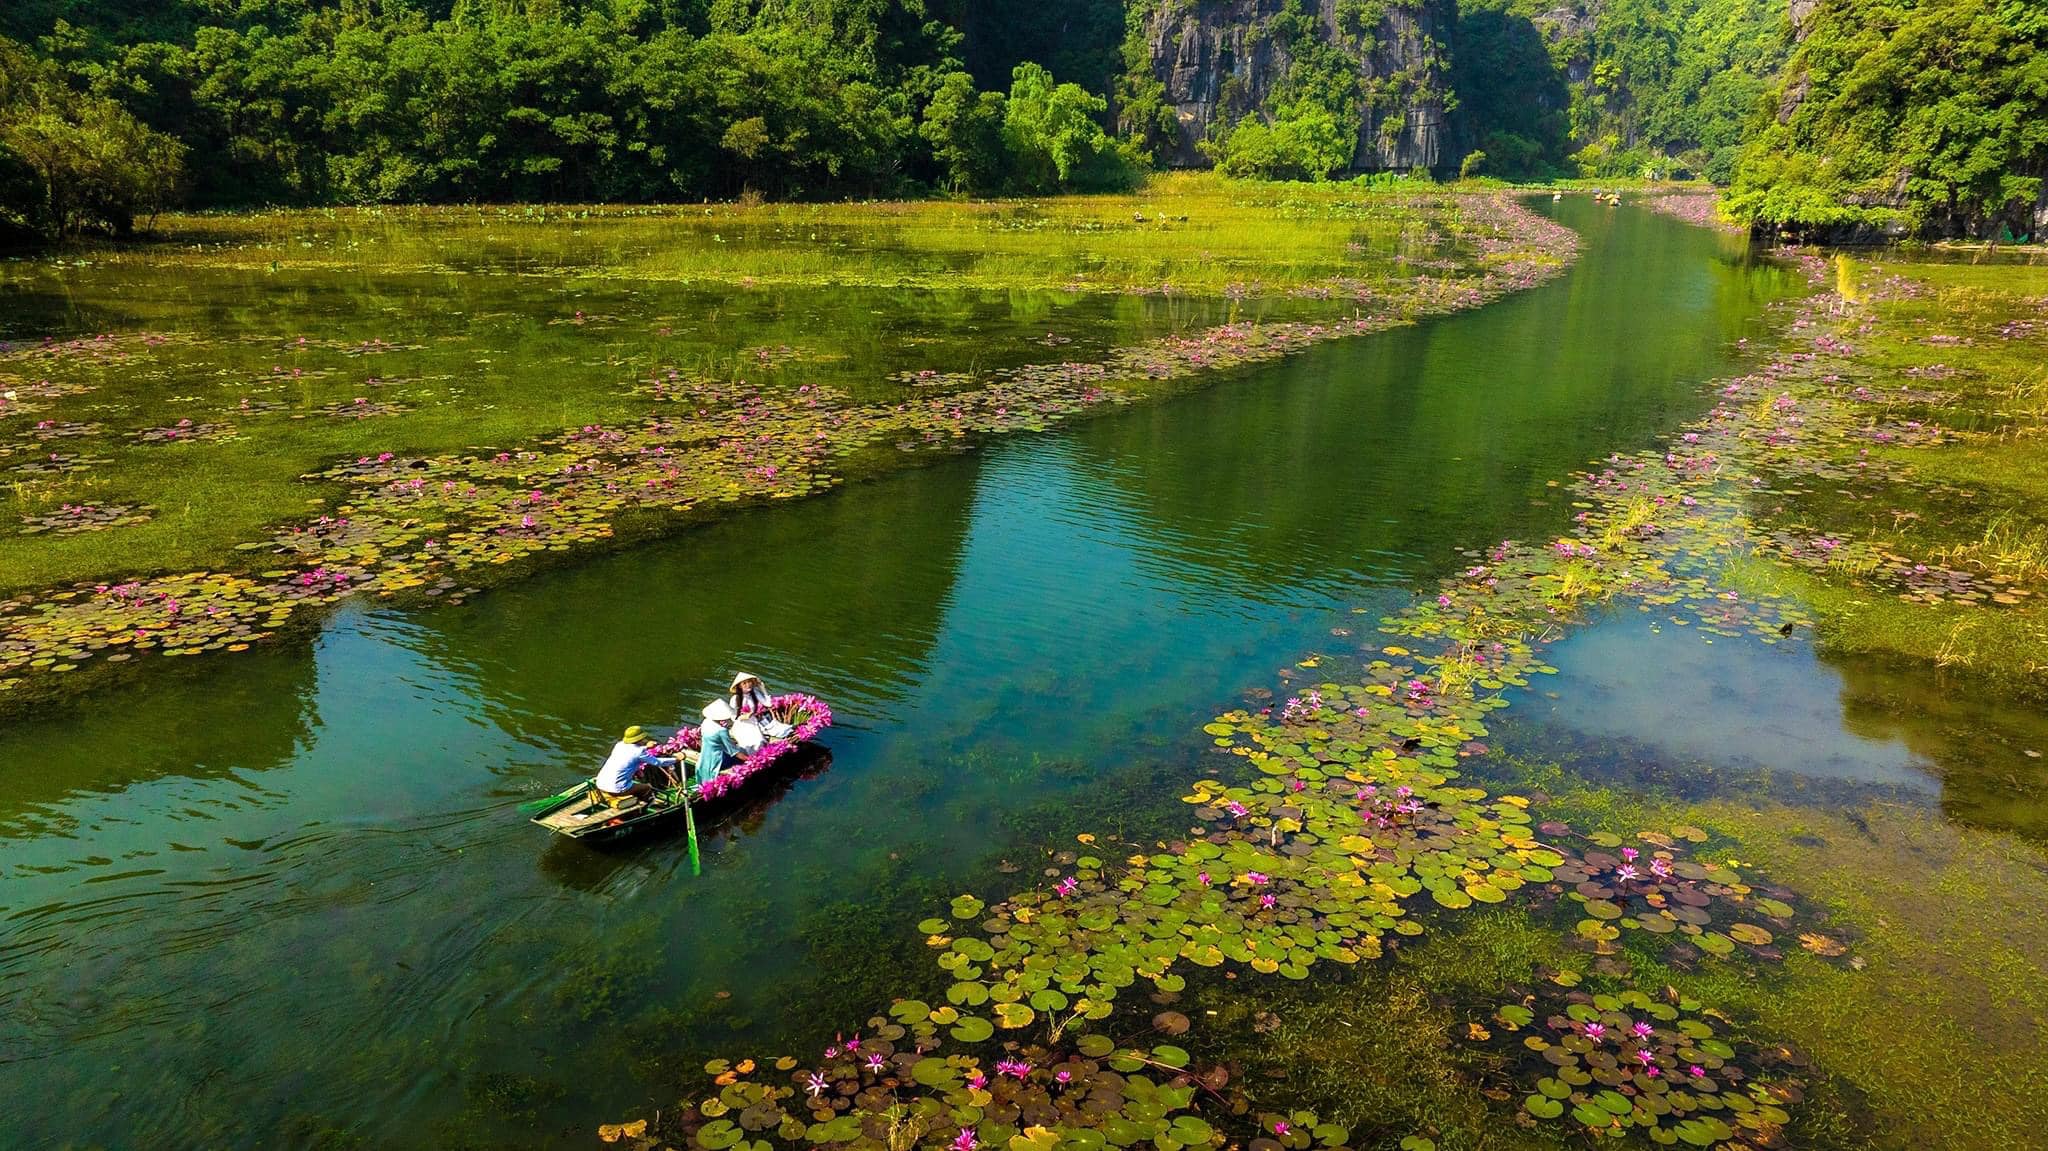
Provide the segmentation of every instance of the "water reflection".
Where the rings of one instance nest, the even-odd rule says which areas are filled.
[[[1768,647],[1748,637],[1712,637],[1625,611],[1569,637],[1551,652],[1560,673],[1539,697],[1517,705],[1503,724],[1505,741],[1532,754],[1558,756],[1589,775],[1689,796],[1743,793],[1798,803],[1851,804],[1877,799],[1934,809],[1961,823],[2048,838],[2048,717],[1968,678],[1893,666],[1864,657],[1834,657],[1804,638]]]
[[[1667,773],[1691,778],[1678,786],[1685,793],[1727,791],[1738,781],[1750,787],[1801,789],[1815,781],[1848,784],[1931,799],[1935,789],[1927,761],[1893,738],[1865,738],[1842,723],[1841,680],[1804,642],[1767,646],[1738,637],[1712,637],[1668,623],[1659,628],[1625,610],[1564,640],[1550,655],[1559,672],[1546,700],[1532,702],[1515,721],[1553,725],[1594,746],[1613,746],[1618,761],[1655,763]]]
[[[1454,561],[1456,553],[1557,520],[1554,484],[1595,455],[1648,440],[1697,397],[1673,393],[1672,380],[1706,379],[1735,369],[1742,359],[1735,342],[1754,331],[1767,304],[1799,290],[1794,274],[1705,229],[1674,229],[1650,213],[1575,212],[1568,219],[1588,235],[1581,261],[1560,286],[1507,298],[1472,315],[1325,346],[1164,407],[1090,425],[1075,433],[1103,474],[1143,508],[1133,525],[1164,564],[1254,595],[1291,593],[1308,586],[1330,596],[1379,580],[1409,583]]]
[[[1841,723],[1864,739],[1895,741],[1927,764],[1940,781],[1940,805],[1946,817],[1973,826],[2014,831],[2038,840],[2048,840],[2048,715],[1966,674],[1932,674],[1924,667],[1901,667],[1866,658],[1827,658],[1828,665],[1841,681]]]

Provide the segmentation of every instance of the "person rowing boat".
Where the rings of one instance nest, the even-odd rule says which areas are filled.
[[[651,769],[673,778],[666,768],[677,761],[656,756],[652,750],[655,741],[644,737],[643,729],[637,726],[627,727],[592,783],[609,806],[618,807],[630,798],[650,803],[659,789],[640,776]],[[674,786],[671,781],[664,786]]]

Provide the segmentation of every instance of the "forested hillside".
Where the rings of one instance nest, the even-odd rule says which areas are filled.
[[[1796,50],[1759,118],[1736,171],[1730,206],[1745,218],[1824,235],[1863,232],[2026,238],[2048,228],[2048,5],[2038,0],[1828,0],[1802,10]]]
[[[1803,228],[2024,234],[2036,227],[2048,150],[2048,17],[2037,0],[1790,0],[1716,0],[752,0],[16,0],[0,9],[0,221],[47,233],[126,229],[162,207],[429,201],[687,200],[755,194],[779,198],[1038,193],[1129,185],[1148,166],[1218,165],[1234,175],[1311,180],[1390,170],[1512,178],[1701,176],[1736,187],[1731,204],[1748,219]]]

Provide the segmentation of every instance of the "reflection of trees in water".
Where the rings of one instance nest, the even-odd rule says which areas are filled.
[[[1422,567],[1455,563],[1454,550],[1560,524],[1569,513],[1548,485],[1616,447],[1642,444],[1699,407],[1699,382],[1728,367],[1727,346],[1770,300],[1790,290],[1791,278],[1780,270],[1727,260],[1714,234],[1635,211],[1614,218],[1611,238],[1591,246],[1567,279],[1465,314],[1325,346],[1176,402],[1094,421],[1077,432],[1101,480],[1131,494],[1142,513],[1132,519],[1155,553],[1192,578],[1225,581],[1239,591],[1332,578],[1418,578]]]
[[[2048,840],[2048,758],[2027,757],[2027,748],[2048,753],[2048,716],[1995,686],[1927,666],[1821,650],[1812,674],[1840,676],[1840,729],[1895,758],[1899,745],[1934,779],[1943,816],[1963,824]],[[1496,721],[1496,740],[1526,760],[1555,762],[1598,783],[1636,789],[1647,788],[1688,801],[1743,794],[1787,803],[1834,807],[1858,807],[1880,799],[1923,810],[1935,801],[1935,788],[1802,774],[1762,757],[1724,749],[1713,759],[1673,752],[1652,738],[1638,739],[1606,729],[1580,732],[1570,723],[1510,709]],[[1478,772],[1489,771],[1483,759],[1471,765]],[[1844,740],[1843,754],[1854,755],[1856,749]],[[1569,709],[1573,695],[1559,705]]]
[[[1917,664],[1894,663],[1870,656],[1832,654],[1823,649],[1820,656],[1843,677],[1842,704],[1844,727],[1867,738],[1897,740],[1934,765],[1941,782],[1941,806],[1948,817],[1973,826],[2014,832],[2035,839],[2048,839],[2048,714],[1973,676]],[[2043,753],[2043,759],[2026,756],[2027,748]]]
[[[420,612],[406,641],[430,661],[475,667],[480,710],[500,729],[526,742],[556,747],[630,724],[693,722],[700,705],[723,692],[736,666],[762,674],[776,690],[808,690],[840,708],[901,697],[918,682],[956,576],[978,474],[973,461],[949,461],[928,469],[847,488],[821,497],[746,512],[669,538],[545,573],[453,609]]]
[[[10,718],[0,726],[0,836],[46,834],[60,829],[49,820],[69,818],[45,813],[29,820],[28,813],[81,793],[109,793],[169,776],[211,780],[242,772],[259,772],[286,765],[314,729],[317,664],[309,638],[288,639],[224,659],[196,661],[179,667],[153,667],[74,702]]]

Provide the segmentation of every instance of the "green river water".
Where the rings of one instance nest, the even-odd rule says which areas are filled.
[[[1636,209],[1606,210],[1581,198],[1551,207],[1584,237],[1580,261],[1561,279],[1472,313],[1324,347],[1199,390],[552,569],[454,608],[345,608],[306,640],[166,669],[0,727],[0,1146],[139,1148],[580,1144],[595,1123],[674,1103],[679,1072],[714,1052],[805,1044],[864,1014],[926,963],[908,926],[959,889],[989,890],[1074,824],[1163,827],[1201,740],[1196,729],[1365,608],[1378,613],[1459,563],[1461,549],[1552,532],[1570,516],[1552,484],[1596,456],[1639,447],[1708,405],[1702,382],[1742,363],[1737,344],[1797,279],[1720,236]],[[1519,704],[1514,732],[1626,775],[1625,746],[1696,761],[1706,782],[1771,757],[1778,787],[1822,799],[1873,787],[1918,804],[1944,800],[1940,760],[1967,753],[1858,669],[1865,696],[1804,645],[1702,647],[1617,622],[1563,645],[1558,700]],[[829,766],[766,791],[706,830],[703,876],[692,878],[681,837],[602,852],[553,841],[512,809],[588,770],[623,721],[672,721],[704,700],[736,665],[830,699]],[[883,347],[969,348],[983,323],[1037,324],[1047,312],[1010,303],[877,326],[862,339]],[[545,276],[472,286],[447,276],[406,287],[408,325],[433,328],[439,292],[532,297],[535,318],[561,310]],[[906,304],[827,291],[754,343]],[[162,286],[196,316],[235,310],[242,323],[292,332],[303,317],[255,314],[197,281]],[[286,308],[344,309],[309,272]],[[1952,778],[1947,801],[1994,823],[2000,809]],[[1157,314],[1103,314],[1093,332],[1149,332]],[[638,308],[685,307],[652,284],[614,289]],[[1731,740],[1709,736],[1733,714],[1764,716]],[[129,268],[129,297],[159,288]]]

